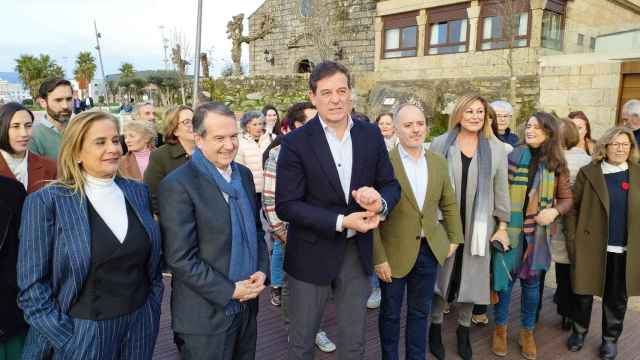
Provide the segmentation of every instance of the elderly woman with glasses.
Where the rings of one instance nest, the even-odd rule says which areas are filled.
[[[152,198],[152,205],[155,213],[157,213],[157,193],[160,183],[164,177],[177,168],[188,161],[195,147],[195,141],[192,124],[193,112],[191,108],[185,105],[181,105],[168,110],[166,115],[167,123],[165,133],[165,144],[161,146],[151,153],[148,166],[143,176],[144,183],[148,185]]]
[[[510,145],[515,148],[519,140],[518,136],[512,132],[509,126],[511,121],[513,117],[513,108],[510,103],[505,101],[499,100],[500,101],[495,101],[490,104],[491,108],[495,111],[496,115],[496,119],[497,131],[496,135],[499,140]]]
[[[617,354],[617,342],[622,332],[628,297],[640,295],[640,224],[637,220],[640,216],[640,171],[638,150],[632,131],[623,127],[617,127],[607,131],[597,143],[592,163],[582,168],[577,176],[574,188],[574,213],[569,217],[567,243],[567,248],[572,264],[572,281],[575,294],[573,331],[567,342],[569,350],[578,351],[582,348],[589,326],[594,295],[602,298],[602,341],[599,351],[601,359],[614,359]]]

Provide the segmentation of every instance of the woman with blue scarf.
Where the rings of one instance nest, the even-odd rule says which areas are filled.
[[[551,262],[551,242],[556,230],[554,222],[558,216],[566,214],[572,208],[572,197],[568,167],[560,146],[557,122],[550,114],[543,112],[535,112],[525,125],[525,144],[514,149],[509,156],[509,193],[511,200],[511,214],[508,226],[508,241],[501,243],[504,251],[495,250],[493,257],[493,290],[498,294],[498,301],[493,308],[496,326],[493,336],[492,351],[499,356],[507,356],[507,324],[512,287],[516,279],[520,279],[522,288],[521,303],[521,328],[519,336],[522,357],[535,360],[537,351],[533,333],[539,301],[540,274],[547,271]]]

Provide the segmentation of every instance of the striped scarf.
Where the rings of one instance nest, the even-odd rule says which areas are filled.
[[[529,165],[532,157],[528,146],[521,146],[513,151],[509,156],[509,174],[511,206],[511,215],[507,231],[511,245],[511,250],[503,253],[495,251],[493,261],[493,287],[496,292],[506,289],[508,282],[513,280],[514,274],[523,279],[538,275],[540,270],[546,271],[549,267],[551,262],[550,242],[555,230],[554,224],[543,226],[536,224],[535,217],[539,211],[553,206],[555,187],[555,174],[542,163],[538,167],[530,190],[526,214],[523,209],[527,193],[527,187],[529,176]]]

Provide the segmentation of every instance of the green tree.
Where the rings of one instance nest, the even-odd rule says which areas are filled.
[[[64,78],[64,71],[61,66],[56,63],[49,55],[42,54],[38,57],[28,54],[23,54],[17,59],[15,59],[16,63],[15,71],[18,73],[26,89],[28,89],[32,98],[36,100],[39,87],[46,79],[54,77]]]
[[[158,90],[162,104],[170,106],[176,104],[176,98],[181,87],[181,82],[180,75],[174,71],[156,71],[148,76],[147,82],[154,85],[158,88]]]
[[[131,63],[122,63],[120,68],[119,69],[121,78],[126,79],[130,79],[134,77],[135,76],[135,72],[134,67]]]
[[[95,75],[96,67],[95,59],[90,52],[80,52],[76,60],[76,66],[74,70],[74,76],[76,81],[78,81],[81,90],[86,90],[93,79]]]

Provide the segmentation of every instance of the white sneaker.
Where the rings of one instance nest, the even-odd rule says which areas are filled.
[[[366,304],[367,308],[371,309],[375,309],[379,307],[380,307],[381,299],[381,292],[380,288],[374,288],[369,297]]]
[[[322,352],[328,353],[332,352],[336,350],[336,345],[329,339],[324,331],[319,331],[316,335],[315,343]]]

